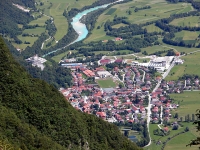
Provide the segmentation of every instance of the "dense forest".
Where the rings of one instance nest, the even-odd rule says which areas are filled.
[[[0,38],[0,81],[0,120],[1,118],[0,127],[0,139],[6,141],[15,147],[15,149],[20,148],[24,150],[38,149],[42,150],[53,149],[59,150],[70,149],[80,149],[109,150],[113,149],[117,150],[132,150],[141,149],[121,134],[116,126],[106,122],[92,115],[82,113],[74,109],[54,87],[49,85],[41,80],[32,78],[13,58],[2,38]]]
[[[4,35],[8,35],[15,40],[16,43],[20,44],[22,42],[17,38],[16,34],[17,35],[21,34],[21,30],[22,29],[18,28],[18,24],[26,25],[28,23],[32,20],[33,20],[33,17],[31,17],[30,13],[26,12],[24,12],[19,9],[15,6],[12,4],[19,4],[23,6],[35,8],[34,1],[34,0],[27,1],[25,0],[9,0],[3,1],[4,0],[0,1],[0,33]]]

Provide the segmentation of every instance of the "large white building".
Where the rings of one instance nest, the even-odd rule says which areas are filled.
[[[150,61],[148,67],[154,68],[155,69],[159,72],[163,72],[164,70],[169,68],[170,64],[172,61],[174,57],[175,56],[167,56],[163,57],[156,57]]]
[[[45,63],[47,60],[41,57],[38,57],[37,53],[35,56],[34,54],[34,56],[27,59],[26,60],[27,62],[31,62],[32,64],[32,66],[37,67],[39,67],[42,71],[44,69],[45,65],[42,63]]]

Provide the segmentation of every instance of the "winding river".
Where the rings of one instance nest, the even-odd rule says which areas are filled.
[[[78,34],[79,35],[78,38],[69,44],[65,46],[50,52],[42,56],[43,57],[47,56],[48,55],[56,52],[63,49],[64,48],[65,48],[70,45],[74,43],[82,40],[86,38],[88,34],[88,31],[85,24],[81,23],[80,20],[84,15],[88,15],[87,14],[100,8],[106,8],[107,6],[112,4],[115,3],[122,1],[124,0],[119,0],[117,1],[112,3],[106,4],[92,8],[85,10],[84,11],[79,13],[74,17],[72,19],[73,21],[71,23],[74,29]]]

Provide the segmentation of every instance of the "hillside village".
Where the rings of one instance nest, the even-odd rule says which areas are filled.
[[[172,109],[176,109],[180,106],[174,103],[167,94],[172,93],[179,93],[190,88],[199,89],[199,81],[197,78],[193,79],[188,78],[187,80],[169,81],[162,80],[162,70],[165,71],[172,65],[176,65],[184,63],[179,58],[170,56],[171,57],[163,57],[151,59],[148,64],[137,63],[133,61],[127,65],[127,60],[119,59],[111,60],[107,58],[99,60],[99,66],[97,67],[87,66],[86,64],[74,62],[73,58],[73,63],[68,60],[63,61],[62,66],[70,68],[72,72],[73,80],[73,86],[66,89],[60,87],[60,91],[71,104],[76,109],[89,114],[93,114],[109,122],[136,123],[143,122],[147,117],[147,110],[149,99],[151,102],[151,114],[150,119],[152,123],[159,123],[164,120],[169,121],[171,116],[170,111]],[[107,71],[109,65],[114,66]],[[105,88],[101,83],[108,84]],[[155,74],[160,71],[159,75]],[[193,87],[191,85],[195,83]],[[114,84],[114,86],[108,86]],[[156,89],[156,85],[159,85]]]

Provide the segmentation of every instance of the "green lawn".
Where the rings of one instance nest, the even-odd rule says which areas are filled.
[[[184,56],[180,58],[184,60],[184,64],[175,66],[176,67],[173,67],[169,74],[166,78],[166,80],[177,80],[177,79],[185,74],[192,74],[199,75],[200,77],[200,52],[196,52],[198,53],[190,54],[189,54],[185,56]]]
[[[105,79],[101,79],[97,80],[98,85],[102,88],[112,88],[116,87],[116,83],[114,83],[112,78],[109,78]]]

